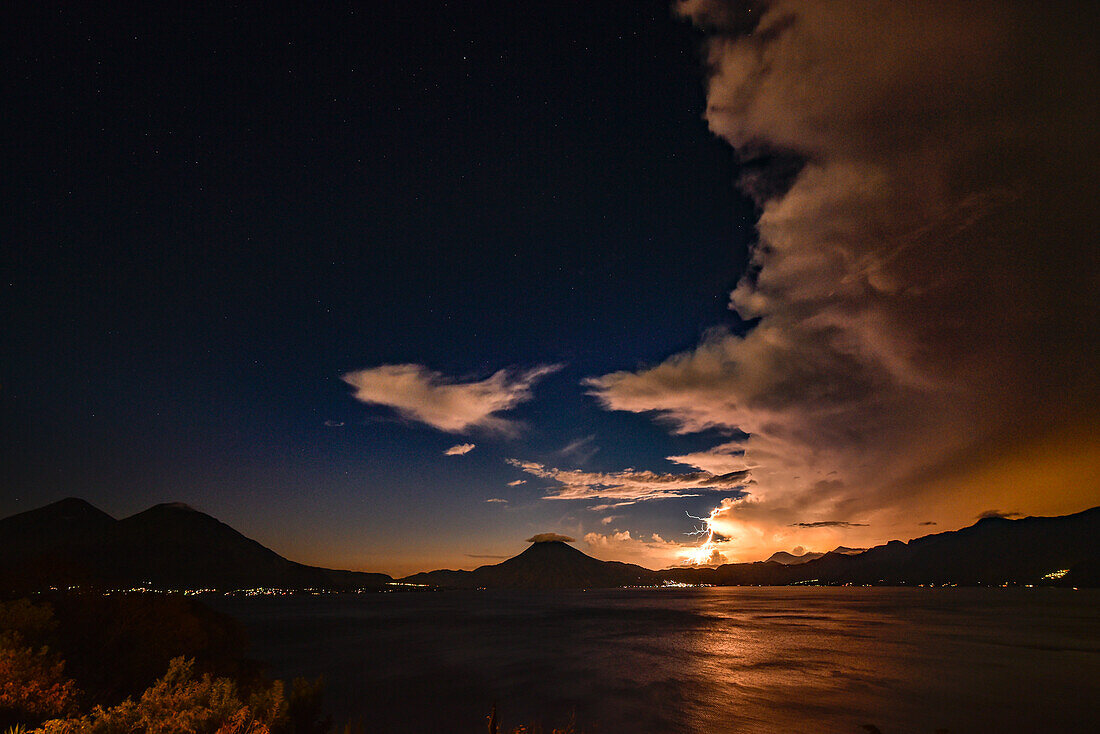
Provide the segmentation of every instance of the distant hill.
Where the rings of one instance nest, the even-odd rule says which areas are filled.
[[[1004,583],[1100,586],[1100,509],[1094,509],[1063,517],[1033,517],[1014,520],[999,518],[982,519],[971,527],[918,538],[907,543],[898,541],[866,550],[841,546],[827,554],[809,553],[799,556],[781,551],[763,562],[724,565],[714,568],[673,568],[655,572],[635,565],[597,560],[560,541],[536,542],[522,553],[501,563],[467,571],[443,570],[417,574],[402,581],[451,588],[593,588],[657,584],[667,581],[719,585],[785,585],[803,583],[844,584],[923,584],[991,585]],[[1049,573],[1067,571],[1062,578],[1043,578]]]
[[[119,521],[81,499],[71,498],[0,520],[0,588],[35,589],[51,586],[81,586],[130,587],[149,584],[159,588],[204,588],[233,589],[261,587],[346,589],[379,587],[392,580],[388,575],[332,570],[292,562],[210,516],[179,503],[161,504]]]
[[[442,570],[416,574],[401,580],[410,583],[428,584],[446,588],[506,588],[541,589],[604,588],[659,583],[659,573],[628,563],[602,561],[589,556],[560,540],[534,542],[522,553],[498,564],[482,566],[472,571]]]
[[[403,582],[453,588],[574,589],[658,584],[666,581],[720,585],[784,585],[802,583],[853,584],[960,584],[1040,583],[1100,587],[1100,511],[1099,507],[1064,517],[986,518],[967,528],[935,534],[905,542],[895,541],[863,551],[842,546],[824,555],[778,553],[763,562],[724,565],[714,568],[674,568],[656,572],[633,564],[597,560],[568,545],[557,535],[535,536],[527,550],[503,562],[470,570],[440,570],[408,576]],[[150,584],[156,587],[233,589],[258,587],[347,589],[380,587],[393,580],[387,575],[325,569],[292,562],[208,515],[181,504],[163,504],[119,521],[80,499],[72,498],[0,520],[0,590],[25,590],[68,585],[123,587]]]
[[[821,557],[825,554],[816,552],[807,552],[801,555],[795,555],[786,551],[778,551],[768,558],[765,562],[777,563],[785,565],[795,565],[804,563]]]
[[[1058,517],[1030,517],[1014,520],[997,517],[983,519],[969,527],[922,537],[908,542],[895,541],[863,551],[843,547],[808,562],[792,565],[764,562],[725,565],[714,568],[673,569],[667,572],[668,577],[687,583],[709,583],[719,585],[783,585],[796,583],[921,584],[991,585],[1005,583],[1046,583],[1077,586],[1100,586],[1100,506],[1076,514]],[[1043,579],[1045,575],[1067,570],[1063,577]]]
[[[815,560],[824,556],[826,553],[816,552],[805,552],[800,555],[796,555],[785,551],[779,551],[772,554],[765,562],[779,563],[785,565],[796,565]],[[833,553],[847,555],[853,555],[861,553],[868,549],[862,548],[852,548],[844,546],[839,546],[831,552]]]

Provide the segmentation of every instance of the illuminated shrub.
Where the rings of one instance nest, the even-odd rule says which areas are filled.
[[[75,709],[78,692],[75,683],[64,675],[64,661],[44,644],[55,627],[51,609],[45,605],[35,605],[24,599],[0,604],[0,728],[21,724],[32,725],[47,719],[68,715]]]
[[[229,678],[216,678],[209,675],[195,677],[193,661],[183,658],[176,658],[171,661],[167,673],[135,701],[130,698],[111,708],[96,707],[90,714],[79,718],[48,721],[33,734],[130,734],[137,731],[146,734],[270,734],[270,724],[282,724],[285,716],[281,682],[275,682],[260,695],[254,695],[248,703],[241,700],[236,683]]]
[[[325,734],[331,727],[330,719],[321,713],[322,683],[295,679],[287,695],[282,681],[271,681],[243,666],[233,653],[241,648],[234,629],[213,613],[169,599],[161,602],[74,597],[58,599],[60,627],[51,606],[22,600],[0,603],[0,733],[33,734]],[[145,676],[166,651],[179,646],[199,648],[206,660],[179,655],[160,664],[161,678]],[[57,644],[78,662],[80,686],[66,675],[65,660],[54,649]],[[135,692],[124,699],[116,693],[122,689]],[[203,664],[218,673],[199,672]]]
[[[66,715],[74,709],[77,692],[75,683],[64,676],[64,662],[46,648],[34,649],[11,644],[11,637],[0,643],[0,725],[7,726],[19,723],[33,724],[47,719]]]

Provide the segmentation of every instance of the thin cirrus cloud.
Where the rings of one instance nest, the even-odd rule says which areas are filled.
[[[468,454],[477,446],[472,443],[464,443],[455,445],[445,450],[442,454],[449,456],[459,456]]]
[[[364,403],[389,407],[408,420],[419,422],[448,433],[461,434],[477,429],[509,435],[517,434],[521,424],[499,415],[532,398],[532,387],[541,379],[561,369],[563,365],[543,365],[527,370],[501,369],[486,379],[474,381],[461,381],[417,364],[395,364],[376,367],[347,373],[341,378],[355,389],[354,397]]]
[[[640,501],[698,496],[702,492],[720,491],[741,495],[748,480],[748,473],[743,471],[717,475],[702,471],[679,474],[665,474],[648,471],[627,470],[607,473],[551,468],[535,462],[506,459],[509,464],[536,477],[553,481],[557,483],[544,498],[559,500],[618,500],[623,501],[604,505],[606,509]]]
[[[559,455],[568,459],[577,464],[585,464],[593,458],[595,454],[599,452],[599,447],[594,444],[596,436],[593,434],[577,439],[569,443],[558,451]]]
[[[860,523],[845,521],[829,520],[831,521],[822,521],[802,522],[792,523],[792,527],[813,528],[825,528],[829,527],[836,528],[867,527],[867,523]]]
[[[1096,99],[1096,47],[1080,18],[1095,18],[1093,3],[972,2],[931,4],[917,0],[862,0],[850,3],[782,0],[745,6],[717,0],[686,0],[678,8],[707,32],[707,123],[750,163],[740,184],[761,206],[752,266],[731,294],[729,306],[751,325],[742,333],[716,328],[694,348],[646,368],[592,377],[586,387],[605,409],[653,414],[678,434],[714,429],[748,434],[743,440],[672,460],[710,471],[752,469],[752,500],[725,502],[717,519],[735,542],[763,550],[836,541],[836,532],[861,545],[923,533],[916,519],[933,506],[944,523],[960,526],[991,506],[1016,506],[1036,514],[1059,514],[1097,505],[1100,470],[1100,413],[1094,407],[1100,384],[1096,354],[1081,351],[1100,329],[1092,261],[1097,219],[1092,196],[1100,146]],[[838,517],[867,518],[867,525],[791,527]],[[1050,41],[1021,45],[1020,36]]]
[[[520,485],[524,484],[528,481],[524,479],[520,479],[512,481],[507,483],[507,486],[512,487],[520,486]]]

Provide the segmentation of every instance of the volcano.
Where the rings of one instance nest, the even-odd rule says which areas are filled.
[[[407,583],[427,584],[444,588],[492,588],[559,589],[608,588],[637,585],[648,585],[660,582],[657,573],[637,565],[611,561],[602,561],[587,555],[560,540],[534,542],[523,552],[498,564],[482,566],[472,571],[440,570],[416,574],[401,580]]]

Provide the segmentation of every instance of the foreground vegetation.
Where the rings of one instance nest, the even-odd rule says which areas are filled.
[[[332,724],[321,712],[321,682],[296,679],[290,686],[262,675],[258,667],[243,660],[244,635],[233,621],[185,599],[80,596],[35,603],[25,599],[0,602],[0,731],[46,734],[325,734]]]

